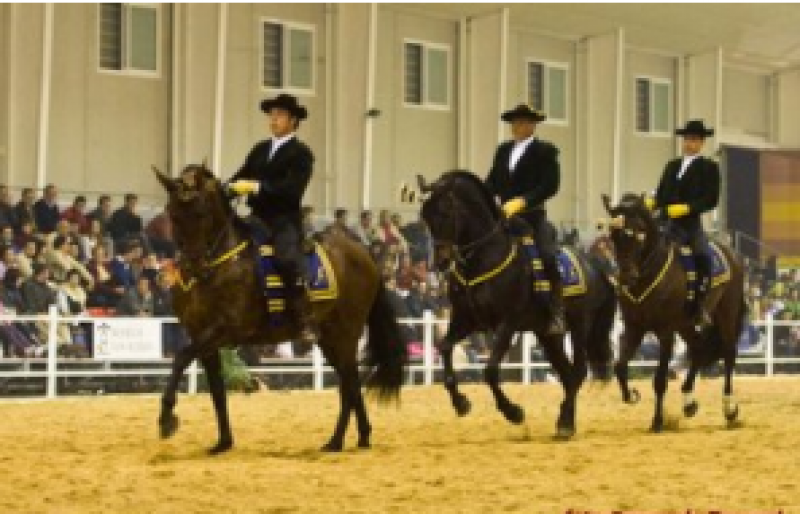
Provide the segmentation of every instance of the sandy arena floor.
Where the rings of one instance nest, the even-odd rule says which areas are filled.
[[[156,420],[159,402],[157,397],[104,397],[46,402],[0,402],[1,474],[0,483],[0,512],[217,512],[486,512],[565,512],[568,508],[641,510],[668,512],[691,508],[723,508],[741,511],[782,507],[785,512],[800,512],[800,379],[740,379],[736,382],[743,426],[732,431],[723,427],[720,380],[698,380],[699,414],[693,419],[680,419],[672,431],[657,436],[647,433],[653,409],[650,383],[636,383],[644,399],[635,407],[620,404],[616,387],[588,389],[581,395],[578,436],[568,444],[552,440],[560,390],[554,385],[507,386],[510,397],[523,405],[527,415],[526,425],[511,426],[496,412],[488,390],[481,385],[463,388],[473,401],[473,411],[467,418],[457,419],[442,388],[405,389],[401,409],[369,407],[373,426],[373,450],[355,450],[355,419],[351,423],[347,451],[334,456],[316,451],[331,435],[339,400],[333,392],[258,393],[252,396],[230,395],[236,448],[222,457],[210,458],[203,452],[215,441],[216,429],[209,397],[180,397],[178,411],[183,426],[173,439],[165,442],[157,439]],[[670,382],[669,413],[674,425],[681,407],[678,383]]]

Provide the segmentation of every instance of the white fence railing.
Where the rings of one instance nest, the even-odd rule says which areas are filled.
[[[0,315],[0,323],[34,321],[47,323],[46,358],[0,358],[0,383],[16,379],[45,379],[44,395],[48,398],[58,397],[58,380],[83,377],[165,377],[171,373],[171,359],[161,358],[132,360],[63,358],[58,356],[58,325],[65,323],[99,323],[122,319],[172,324],[178,321],[174,318],[115,318],[84,316],[61,316],[53,305],[47,315]],[[740,351],[739,366],[757,367],[760,371],[752,374],[770,377],[776,374],[786,372],[786,365],[795,365],[787,372],[800,374],[800,348],[796,347],[789,355],[776,356],[776,328],[785,327],[800,331],[800,321],[779,321],[770,319],[753,323],[759,334],[758,342],[750,347]],[[435,352],[435,329],[437,325],[444,327],[448,320],[434,318],[431,312],[426,312],[421,319],[400,319],[401,324],[422,327],[421,355],[413,359],[408,367],[408,384],[432,385],[443,368]],[[325,375],[333,373],[333,369],[325,364],[322,354],[315,346],[309,358],[287,359],[269,359],[260,366],[250,368],[251,372],[261,375],[303,375],[311,378],[310,385],[315,391],[325,388]],[[527,385],[534,381],[534,373],[544,374],[550,371],[550,364],[543,359],[534,359],[535,337],[527,333],[520,338],[519,358],[517,362],[505,361],[501,367],[505,370],[519,370],[518,381]],[[186,392],[196,394],[202,369],[195,362],[186,370]],[[485,356],[471,362],[456,365],[457,371],[472,370],[483,370]],[[656,365],[656,361],[639,359],[631,362],[633,368],[651,368]],[[571,351],[568,340],[566,350]]]

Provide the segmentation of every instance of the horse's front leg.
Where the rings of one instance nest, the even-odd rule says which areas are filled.
[[[505,356],[509,348],[511,339],[513,335],[513,331],[505,325],[501,325],[496,331],[490,355],[485,371],[485,378],[495,398],[497,407],[508,421],[515,424],[521,424],[524,420],[524,411],[520,406],[510,401],[500,386],[500,363]]]
[[[471,411],[471,404],[468,398],[458,390],[458,381],[453,366],[453,353],[454,345],[468,336],[471,332],[462,321],[455,317],[450,322],[446,335],[437,346],[442,359],[444,375],[444,385],[450,396],[454,408],[459,416],[465,416]]]
[[[174,409],[177,402],[177,390],[184,373],[186,369],[196,357],[196,347],[191,344],[180,349],[173,359],[171,374],[161,400],[161,410],[158,421],[161,438],[169,438],[177,431],[179,424],[179,419],[174,413]]]
[[[672,357],[674,342],[675,338],[674,333],[670,332],[659,332],[657,336],[659,340],[659,360],[657,369],[654,378],[654,390],[656,395],[655,410],[653,421],[651,427],[651,431],[657,433],[661,432],[664,427],[664,415],[663,402],[667,387],[669,364]]]
[[[620,338],[620,347],[617,361],[614,367],[615,375],[617,379],[624,402],[632,405],[640,402],[640,394],[637,389],[629,387],[629,363],[640,346],[644,335],[643,331],[635,327],[626,327]]]

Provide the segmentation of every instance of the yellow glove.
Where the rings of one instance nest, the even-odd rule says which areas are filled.
[[[682,217],[689,214],[689,206],[686,204],[672,204],[667,207],[667,213],[670,218],[677,218]]]
[[[646,197],[644,200],[645,206],[646,206],[648,210],[652,211],[654,209],[655,205],[655,199],[651,197]]]
[[[503,204],[502,208],[506,217],[510,217],[518,213],[524,209],[526,205],[525,199],[518,197],[510,200]]]
[[[260,185],[258,181],[246,180],[239,180],[230,184],[229,187],[232,191],[239,195],[249,195],[257,193],[260,189]]]

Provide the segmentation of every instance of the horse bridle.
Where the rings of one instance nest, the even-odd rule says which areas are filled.
[[[505,220],[501,217],[495,224],[493,228],[485,234],[481,236],[477,239],[463,244],[458,244],[453,240],[441,239],[439,241],[444,243],[455,249],[454,253],[457,261],[461,263],[465,262],[465,257],[476,248],[487,242],[493,236],[500,231],[501,228],[505,226]],[[448,197],[453,206],[453,238],[454,240],[459,232],[458,216],[455,207],[457,201],[453,192],[449,190]]]

